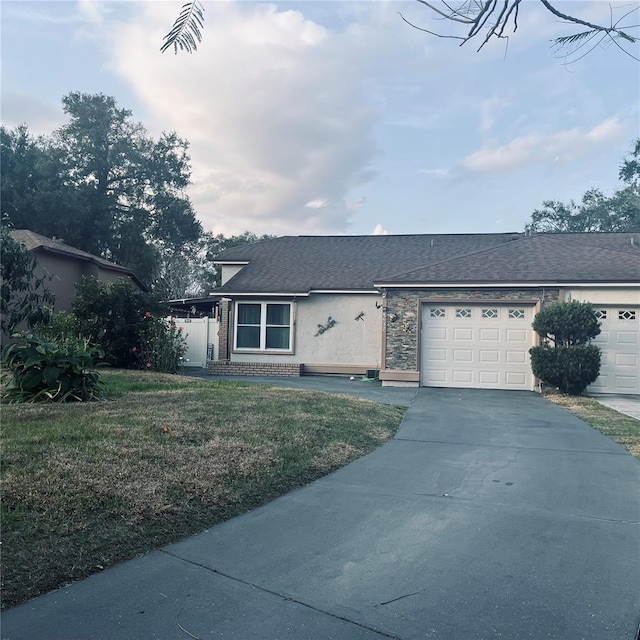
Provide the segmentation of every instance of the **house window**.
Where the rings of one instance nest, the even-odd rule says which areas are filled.
[[[250,350],[262,350],[291,351],[291,303],[270,303],[262,302],[260,303],[237,303],[237,312],[235,348],[239,350],[245,349]]]
[[[456,311],[456,317],[459,318],[471,318],[471,309],[469,308],[457,308]]]
[[[431,308],[430,311],[430,316],[433,317],[438,318],[445,317],[445,309],[441,308]]]
[[[627,309],[628,310],[619,310],[618,313],[618,319],[621,320],[636,320],[636,311]]]
[[[597,309],[595,313],[597,319],[600,320],[607,320],[607,310],[605,309]]]
[[[482,318],[489,319],[494,319],[498,318],[498,310],[496,309],[482,309]]]
[[[522,319],[526,316],[525,315],[524,311],[520,309],[509,309],[508,312],[508,318],[511,319]]]

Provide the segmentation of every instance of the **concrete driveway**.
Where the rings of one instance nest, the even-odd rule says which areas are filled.
[[[326,478],[192,538],[114,568],[2,614],[2,639],[50,640],[222,638],[244,640],[397,639],[486,640],[502,639],[635,640],[640,616],[640,463],[624,450],[570,414],[533,393],[466,390],[419,389],[395,440]]]

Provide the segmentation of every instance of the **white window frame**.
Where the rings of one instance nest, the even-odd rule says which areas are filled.
[[[272,300],[268,301],[246,300],[240,300],[235,302],[234,307],[233,334],[233,349],[235,352],[242,353],[260,352],[265,353],[284,353],[289,354],[293,353],[294,304],[292,302]],[[267,311],[267,305],[287,305],[289,308],[289,349],[281,349],[267,348],[266,343],[267,323],[266,325]],[[260,316],[260,334],[259,347],[237,347],[237,340],[239,311],[238,307],[242,304],[261,305]],[[268,325],[271,326],[286,327],[288,325]]]

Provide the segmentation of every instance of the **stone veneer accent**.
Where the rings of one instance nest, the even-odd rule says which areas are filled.
[[[481,302],[487,300],[539,300],[542,306],[558,300],[560,296],[560,288],[537,288],[533,289],[453,289],[449,290],[437,289],[387,289],[386,308],[387,306],[386,322],[385,369],[407,371],[416,371],[418,367],[418,352],[421,302],[433,299],[464,299],[473,302]],[[395,313],[395,322],[390,321]]]
[[[292,363],[273,363],[265,362],[261,363],[251,362],[242,362],[225,360],[211,361],[208,366],[208,371],[210,375],[267,376],[290,377],[300,377],[303,372],[303,365]]]

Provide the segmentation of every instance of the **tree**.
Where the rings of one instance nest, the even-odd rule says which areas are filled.
[[[533,327],[543,340],[543,344],[529,349],[533,374],[544,382],[558,388],[563,392],[574,395],[581,393],[586,387],[597,379],[600,370],[601,354],[599,347],[590,344],[591,339],[600,334],[600,326],[594,310],[591,304],[575,301],[553,303],[542,308],[533,321]]]
[[[532,214],[530,223],[525,226],[525,231],[530,233],[539,232],[640,232],[640,138],[635,143],[631,156],[624,160],[619,172],[619,179],[626,185],[607,198],[598,188],[587,190],[578,203],[572,200],[568,204],[552,200],[544,201],[541,209],[536,209]]]
[[[46,277],[36,275],[36,264],[34,258],[25,246],[15,241],[9,234],[9,227],[4,224],[0,228],[0,328],[3,336],[10,335],[24,322],[29,325],[42,319],[43,310],[44,306],[53,304],[54,299],[52,294],[46,288]]]
[[[508,32],[517,32],[519,12],[524,5],[523,0],[459,0],[454,3],[443,0],[416,0],[425,6],[433,16],[459,31],[455,33],[442,33],[418,26],[400,14],[403,20],[416,29],[438,37],[459,40],[461,45],[472,40],[480,42],[478,50],[482,49],[490,40],[509,37]],[[631,33],[637,27],[632,14],[638,10],[637,6],[622,6],[619,10],[619,16],[614,22],[613,7],[611,11],[611,22],[607,24],[596,24],[575,14],[568,14],[559,10],[555,1],[539,0],[544,8],[556,18],[563,21],[567,24],[579,27],[581,31],[556,38],[553,42],[558,49],[565,49],[568,56],[574,56],[573,61],[583,57],[604,42],[611,42],[629,56],[638,60],[632,47],[639,39]]]
[[[63,107],[70,121],[48,138],[30,139],[26,128],[2,133],[3,153],[3,211],[7,197],[7,213],[15,225],[49,236],[53,235],[78,248],[101,256],[134,270],[148,284],[160,277],[162,256],[179,254],[184,245],[198,241],[203,231],[185,191],[190,179],[188,144],[174,133],[164,133],[156,140],[149,136],[142,124],[133,121],[131,111],[119,108],[114,98],[99,94],[95,95],[73,92],[63,98]]]
[[[416,29],[441,38],[459,39],[461,45],[471,40],[480,40],[479,51],[491,38],[508,38],[507,30],[517,31],[519,12],[524,0],[471,0],[459,0],[454,4],[444,0],[437,4],[438,0],[417,0],[439,19],[448,22],[454,27],[461,25],[461,34],[444,34],[420,27],[400,15],[403,20]],[[577,54],[581,58],[607,40],[612,42],[626,54],[637,59],[628,46],[635,44],[639,39],[630,33],[636,26],[630,16],[639,8],[622,6],[620,16],[614,23],[613,10],[610,24],[595,24],[576,15],[567,14],[559,10],[555,1],[539,0],[550,14],[571,25],[576,25],[584,30],[554,39],[556,47],[568,49],[568,55]],[[183,5],[180,14],[165,37],[161,49],[162,53],[172,47],[177,55],[178,49],[191,53],[197,49],[197,43],[201,42],[204,23],[202,6],[198,0],[192,0]]]
[[[214,235],[208,235],[206,240],[207,244],[206,259],[211,261],[217,256],[225,250],[234,247],[246,245],[266,240],[275,239],[277,236],[266,234],[259,236],[252,232],[246,231],[241,234],[227,237],[222,234]],[[216,287],[221,285],[221,274],[219,270],[215,270],[214,275],[214,283]]]
[[[26,125],[20,125],[11,131],[0,126],[0,151],[2,159],[0,166],[0,201],[3,219],[10,220],[14,228],[34,230],[46,236],[65,236],[64,221],[72,217],[72,211],[80,205],[76,202],[75,191],[65,181],[60,169],[60,159],[53,151],[45,138],[31,136]]]

